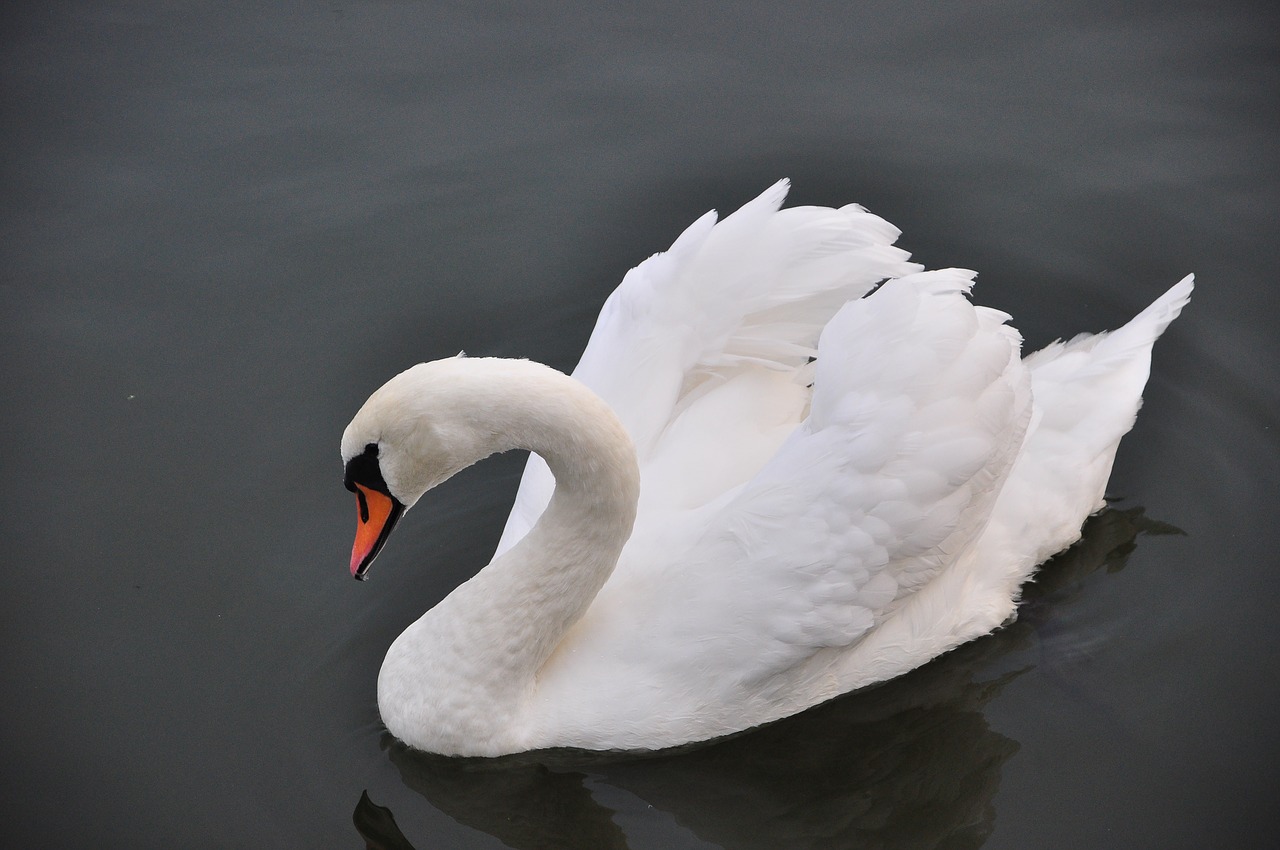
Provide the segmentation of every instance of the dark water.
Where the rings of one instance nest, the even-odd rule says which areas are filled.
[[[8,847],[363,847],[354,819],[379,846],[398,847],[382,805],[415,848],[1270,847],[1276,834],[1280,460],[1276,258],[1280,160],[1280,43],[1265,3],[852,3],[615,6],[379,3],[181,4],[81,2],[5,9],[3,23],[3,390],[5,568],[0,574],[5,679],[0,830]],[[1047,568],[1016,625],[891,684],[713,747],[647,759],[604,760],[571,755],[478,764],[414,756],[383,740],[373,693],[381,653],[405,625],[486,562],[514,489],[519,458],[496,459],[447,484],[412,513],[366,586],[347,577],[352,505],[340,484],[339,433],[368,392],[405,365],[466,350],[572,366],[603,299],[624,273],[708,208],[731,210],[782,175],[794,179],[793,203],[862,203],[896,223],[921,262],[981,269],[978,300],[1011,311],[1030,344],[1121,323],[1189,270],[1201,282],[1191,306],[1158,346],[1146,405],[1117,462],[1110,491],[1124,498],[1091,525],[1084,545]]]

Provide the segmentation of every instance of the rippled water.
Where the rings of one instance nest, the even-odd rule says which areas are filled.
[[[1275,330],[1280,69],[1276,21],[1263,3],[1077,3],[652,5],[642,8],[378,3],[182,6],[153,3],[55,3],[4,14],[3,407],[5,499],[3,779],[0,832],[13,847],[360,847],[363,833],[388,847],[1269,847],[1276,825],[1276,511],[1280,489],[1280,373]],[[1110,490],[1120,499],[1030,590],[1018,623],[890,684],[711,747],[637,760],[558,754],[490,763],[423,758],[385,740],[373,696],[380,656],[405,625],[487,561],[515,487],[519,458],[494,459],[440,488],[405,521],[367,586],[346,576],[351,514],[336,448],[343,425],[371,390],[405,365],[466,350],[572,366],[604,298],[622,275],[708,208],[732,209],[783,175],[793,179],[792,203],[862,203],[904,229],[902,244],[924,263],[979,268],[978,301],[1012,312],[1032,348],[1063,334],[1118,325],[1189,270],[1200,280],[1193,304],[1159,344],[1143,413],[1119,455]]]

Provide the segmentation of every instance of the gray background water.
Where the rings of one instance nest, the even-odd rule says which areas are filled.
[[[1276,273],[1280,51],[1270,4],[1231,2],[1074,2],[717,4],[113,3],[10,4],[3,14],[3,344],[4,529],[1,831],[8,847],[362,847],[352,816],[365,788],[417,847],[1272,847],[1276,828],[1278,396]],[[458,352],[526,356],[571,368],[603,299],[625,272],[710,207],[729,211],[783,175],[794,179],[793,203],[862,203],[905,229],[901,243],[925,263],[980,269],[977,300],[1013,312],[1030,345],[1121,323],[1189,270],[1200,278],[1193,304],[1158,346],[1145,409],[1118,457],[1110,491],[1125,499],[1090,527],[1085,546],[1048,568],[1017,624],[891,685],[713,748],[646,761],[465,764],[414,757],[383,741],[373,696],[384,648],[410,620],[485,563],[514,490],[519,458],[492,460],[443,487],[408,517],[366,586],[347,577],[352,499],[340,486],[339,433],[368,392],[407,364]],[[365,831],[387,833],[364,808]]]

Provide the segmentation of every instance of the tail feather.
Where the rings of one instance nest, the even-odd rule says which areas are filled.
[[[1104,506],[1104,492],[1121,438],[1133,427],[1149,374],[1152,345],[1189,300],[1194,278],[1187,276],[1120,329],[1106,334],[1082,335],[1067,342],[1058,342],[1024,358],[1030,373],[1034,405],[1031,425],[1020,457],[997,504],[995,519],[1016,538],[1032,532],[1043,539],[1035,557],[1038,563],[1076,541],[1084,518]]]
[[[1149,351],[1154,343],[1189,301],[1194,285],[1194,275],[1188,275],[1173,286],[1124,326],[1114,331],[1093,334],[1083,333],[1065,342],[1058,341],[1026,357],[1024,363],[1033,370],[1048,368],[1050,372],[1082,370],[1081,375],[1103,373],[1114,367],[1117,362]],[[1088,357],[1072,357],[1073,354],[1088,354]],[[1060,365],[1050,368],[1051,362]]]

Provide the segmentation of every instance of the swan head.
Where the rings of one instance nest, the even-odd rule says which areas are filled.
[[[351,558],[351,573],[357,580],[364,580],[369,567],[385,543],[406,507],[404,502],[392,494],[381,471],[379,443],[367,443],[363,451],[348,459],[344,457],[344,485],[357,496],[357,530]]]
[[[389,380],[368,399],[344,431],[341,447],[345,486],[357,495],[358,523],[351,561],[352,576],[362,580],[402,514],[417,502],[424,493],[480,459],[505,448],[495,426],[496,408],[501,407],[503,364],[507,361],[459,357],[416,365]]]

